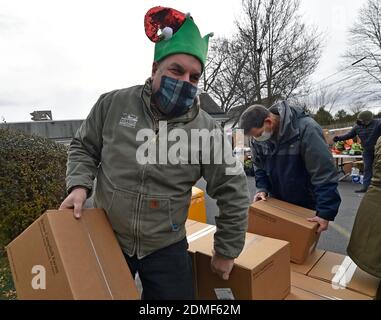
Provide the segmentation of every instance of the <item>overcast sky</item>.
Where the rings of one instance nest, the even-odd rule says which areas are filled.
[[[218,36],[230,36],[234,30],[234,20],[240,16],[241,0],[166,0],[161,1],[115,0],[101,1],[91,0],[0,0],[0,121],[3,116],[7,122],[26,121],[30,120],[29,113],[35,110],[52,110],[54,120],[85,118],[100,94],[115,89],[143,83],[150,74],[154,46],[144,34],[143,17],[147,10],[155,5],[170,6],[184,12],[191,12],[203,35],[212,31]],[[337,71],[341,62],[340,57],[347,48],[347,32],[357,15],[358,10],[367,0],[301,0],[301,13],[305,21],[316,25],[327,37],[320,65],[313,78],[316,82]]]

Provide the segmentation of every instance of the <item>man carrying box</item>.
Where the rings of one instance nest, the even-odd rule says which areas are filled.
[[[327,230],[329,221],[333,221],[338,211],[341,201],[337,188],[338,184],[337,172],[320,126],[301,109],[289,106],[284,100],[268,109],[260,105],[251,106],[242,115],[240,123],[245,135],[251,136],[251,145],[255,170],[255,176],[257,191],[253,201],[264,200],[270,195],[275,198],[317,211],[317,216],[308,220],[317,222],[319,226],[318,233]]]
[[[209,147],[193,150],[194,144],[190,144],[192,134],[202,130],[220,135],[224,143],[226,139],[221,129],[211,117],[200,108],[197,93],[197,85],[204,69],[210,34],[202,38],[196,25],[191,17],[171,8],[156,7],[149,10],[145,17],[145,28],[147,36],[156,44],[151,76],[144,85],[110,92],[102,95],[78,131],[70,146],[68,159],[67,180],[68,196],[61,205],[61,209],[74,207],[75,217],[80,218],[83,203],[90,194],[96,176],[95,206],[105,209],[133,274],[138,272],[143,285],[143,298],[148,299],[190,299],[194,298],[191,263],[187,250],[185,224],[193,186],[202,176],[207,182],[207,194],[216,199],[221,213],[216,219],[217,230],[214,239],[214,254],[212,260],[212,270],[227,280],[234,263],[244,246],[249,200],[246,178],[242,167],[223,158],[216,162],[215,156],[222,153],[222,143],[210,143]],[[180,148],[180,160],[176,163],[170,159],[171,150],[182,141],[186,148]],[[231,145],[226,148],[231,155]],[[192,159],[186,158],[190,154]]]

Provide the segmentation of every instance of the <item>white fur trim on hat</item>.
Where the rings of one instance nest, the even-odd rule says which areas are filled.
[[[162,29],[162,31],[161,36],[165,39],[163,40],[167,40],[170,39],[173,35],[173,29],[170,27],[166,27]]]

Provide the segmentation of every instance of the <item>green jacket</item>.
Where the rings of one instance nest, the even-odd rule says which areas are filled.
[[[76,134],[69,148],[67,172],[67,188],[68,194],[74,186],[83,186],[92,191],[95,176],[97,180],[94,202],[96,206],[105,210],[123,251],[130,256],[135,255],[142,258],[157,250],[182,240],[186,236],[185,223],[191,199],[191,188],[202,176],[207,182],[207,194],[216,199],[220,212],[216,220],[217,230],[215,236],[214,248],[217,253],[228,258],[236,258],[243,249],[245,234],[247,227],[247,214],[249,203],[249,195],[246,178],[241,165],[237,175],[225,175],[226,168],[233,167],[224,161],[220,164],[211,164],[203,163],[205,153],[209,153],[213,163],[215,152],[214,144],[198,153],[193,148],[189,148],[188,162],[177,164],[140,164],[137,159],[137,151],[145,142],[156,144],[156,158],[161,151],[164,155],[176,141],[168,141],[167,149],[158,143],[166,140],[150,107],[151,93],[151,81],[147,80],[145,85],[112,91],[101,96]],[[183,129],[189,136],[192,129],[222,130],[210,116],[199,108],[198,99],[186,115],[168,120],[168,136],[173,129]],[[140,129],[148,129],[157,134],[146,141],[137,141],[137,134]],[[190,160],[191,155],[201,160],[198,165]]]
[[[375,148],[375,157],[373,167],[373,175],[371,184],[361,203],[357,213],[350,240],[347,250],[348,254],[359,267],[369,273],[381,279],[381,192],[381,138],[379,138]]]

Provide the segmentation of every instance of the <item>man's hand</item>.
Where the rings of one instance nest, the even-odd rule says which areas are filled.
[[[254,197],[253,202],[258,202],[256,201],[265,200],[266,202],[268,194],[265,192],[259,192],[257,193],[256,193]]]
[[[82,208],[87,198],[87,189],[83,187],[75,187],[68,196],[64,200],[59,208],[59,210],[67,209],[71,209],[74,208],[74,217],[78,219],[81,217]]]
[[[327,230],[329,225],[329,221],[324,219],[317,216],[313,217],[315,218],[308,218],[307,220],[310,222],[317,222],[319,225],[319,229],[318,227],[317,233],[321,234],[320,233]]]
[[[234,259],[229,259],[219,256],[213,249],[213,255],[211,261],[211,268],[213,272],[218,274],[223,280],[228,280],[231,272],[234,265]]]

